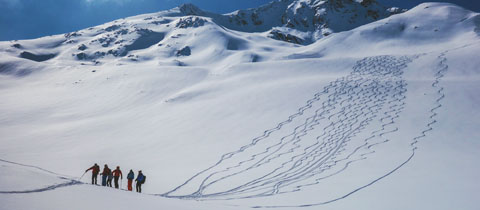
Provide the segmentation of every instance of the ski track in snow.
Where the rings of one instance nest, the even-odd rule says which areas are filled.
[[[63,187],[68,187],[70,186],[84,184],[84,183],[79,181],[73,180],[69,180],[68,182],[54,185],[47,186],[43,188],[29,190],[19,191],[0,191],[0,194],[18,194],[31,193],[35,193],[47,191],[52,190]],[[68,180],[67,178],[66,180]]]
[[[243,197],[252,197],[272,195],[280,192],[280,188],[317,175],[337,164],[335,160],[336,155],[340,155],[342,147],[357,133],[364,129],[386,102],[388,97],[393,98],[387,103],[397,102],[401,103],[390,106],[390,110],[384,113],[395,112],[395,107],[403,107],[404,81],[399,81],[401,69],[405,67],[406,57],[396,64],[394,57],[384,56],[367,58],[358,62],[352,74],[344,78],[339,79],[327,86],[323,92],[319,93],[295,114],[290,116],[288,120],[281,123],[274,129],[266,130],[263,136],[257,138],[249,145],[233,153],[226,154],[214,167],[220,166],[221,163],[235,155],[240,154],[250,147],[256,145],[258,141],[266,139],[275,143],[267,147],[263,152],[252,155],[249,159],[240,162],[223,170],[211,172],[202,182],[197,192],[186,196],[192,198],[197,197],[201,199],[214,196],[234,195],[243,194],[247,191],[253,191],[270,186],[266,189]],[[206,188],[220,181],[267,164],[273,160],[285,155],[292,156],[289,161],[282,163],[280,167],[265,175],[228,191],[209,194],[202,193]],[[320,100],[322,94],[329,94],[326,101],[316,110],[314,115],[309,117],[300,125],[295,128],[291,134],[283,137],[278,141],[267,139],[272,132],[280,130],[284,124],[292,122],[294,118],[303,114],[305,110],[313,107],[313,102]],[[303,152],[296,155],[295,151],[301,147],[298,143],[303,140],[302,137],[320,125],[328,125],[322,128],[321,135],[316,137],[316,142],[303,148]],[[249,164],[247,168],[231,173],[227,172],[240,167],[245,164]],[[214,176],[223,173],[228,173],[219,178],[209,181]],[[384,67],[378,60],[387,62]],[[288,169],[279,173],[287,164]],[[281,151],[285,147],[290,147],[287,151]],[[383,131],[388,124],[383,124]],[[205,170],[194,178],[206,172]],[[378,136],[385,135],[379,132]]]
[[[403,70],[415,57],[376,56],[363,59],[357,62],[351,74],[330,83],[323,91],[318,93],[294,114],[274,128],[264,131],[263,135],[253,139],[251,143],[242,147],[236,151],[224,154],[216,164],[196,174],[180,186],[160,196],[184,199],[209,200],[224,200],[253,198],[300,191],[306,187],[311,187],[346,170],[353,163],[368,158],[369,154],[375,153],[375,146],[389,142],[388,135],[398,131],[395,122],[404,108],[405,104],[407,85],[406,81],[402,78]],[[438,98],[435,107],[430,110],[432,114],[425,130],[411,141],[412,152],[408,159],[389,172],[370,182],[338,198],[321,203],[286,206],[253,206],[253,208],[303,207],[326,204],[343,199],[356,192],[369,186],[393,173],[411,160],[415,154],[416,144],[420,139],[426,137],[426,133],[432,131],[435,123],[436,110],[442,107],[440,102],[445,96],[439,84],[448,69],[444,52],[439,57],[439,65],[432,87],[437,89]],[[216,184],[239,176],[250,179],[227,190],[216,190]],[[377,120],[377,129],[373,129],[368,138],[359,140],[356,136]],[[289,124],[297,125],[286,135],[279,138],[270,138],[275,132],[280,131]],[[193,182],[199,183],[194,193],[183,195],[175,195],[176,192],[190,185],[197,185]],[[260,176],[244,177],[249,172],[264,167],[272,168],[268,173],[264,173]],[[312,115],[303,116],[307,111],[315,109]],[[287,160],[272,166],[277,159]],[[353,148],[347,149],[348,144],[355,144]],[[240,161],[227,161],[234,158],[240,159]],[[268,141],[266,146],[259,144]],[[249,150],[253,150],[252,154],[248,154]]]
[[[368,158],[369,154],[375,153],[374,149],[376,145],[388,143],[387,135],[398,132],[395,122],[404,108],[407,89],[407,83],[402,77],[404,68],[415,58],[387,56],[376,56],[360,60],[353,68],[353,72],[349,75],[331,82],[323,91],[319,92],[294,114],[274,128],[264,131],[263,135],[253,139],[251,143],[242,147],[236,151],[224,154],[216,164],[198,173],[181,185],[166,193],[156,195],[172,198],[203,200],[225,200],[254,198],[301,191],[305,187],[313,187],[319,183],[348,169],[351,164]],[[328,201],[319,203],[287,206],[251,206],[255,208],[306,207],[331,203],[345,198],[358,191],[370,186],[393,173],[414,158],[417,142],[433,129],[438,109],[442,107],[441,102],[444,98],[444,88],[440,86],[440,82],[448,69],[444,52],[438,58],[439,62],[438,69],[432,87],[436,89],[439,97],[436,101],[435,107],[431,109],[430,121],[423,132],[412,140],[412,152],[408,159],[386,174],[338,198]],[[42,192],[85,183],[75,180],[66,178],[59,174],[34,166],[22,164],[0,159],[1,161],[26,167],[31,167],[55,175],[69,182],[53,185],[42,188],[22,191],[0,191],[0,194],[14,194]],[[228,190],[215,191],[216,184],[236,177],[250,178],[249,180]],[[353,139],[370,125],[378,120],[377,129],[371,129],[369,137],[363,139],[352,148],[348,149],[348,145],[360,139]],[[185,195],[172,195],[197,179],[201,180],[196,192]],[[263,167],[270,167],[269,172],[256,177],[244,176],[249,171],[259,169]],[[283,131],[288,124],[295,124],[289,134],[276,139],[271,137],[275,132]],[[241,161],[227,163],[229,159],[239,157]],[[271,165],[277,160],[284,160],[280,165]],[[305,116],[306,112],[314,110],[311,115]],[[258,144],[268,142],[265,147]],[[246,155],[250,150],[254,150],[252,154]],[[204,193],[208,189],[210,193]]]
[[[437,122],[435,118],[438,115],[437,110],[442,107],[441,101],[445,98],[444,87],[439,86],[442,78],[444,77],[448,70],[447,59],[445,55],[446,52],[442,53],[438,57],[439,62],[435,76],[435,79],[431,86],[437,90],[438,97],[435,102],[435,107],[430,110],[431,114],[429,118],[431,121],[426,125],[426,129],[421,132],[421,135],[414,137],[412,143],[411,142],[412,150],[411,155],[402,163],[386,174],[361,187],[358,188],[348,193],[343,196],[329,201],[312,204],[297,205],[287,206],[254,206],[251,208],[271,208],[306,207],[315,206],[319,205],[323,205],[337,201],[341,200],[363,189],[372,185],[386,177],[392,174],[399,169],[412,160],[415,155],[417,147],[416,146],[420,139],[425,138],[427,133],[433,131],[433,125]]]
[[[4,162],[20,166],[29,168],[33,168],[56,176],[60,179],[67,181],[68,182],[57,184],[51,185],[41,188],[29,190],[17,191],[0,191],[0,194],[14,194],[33,193],[42,192],[56,189],[58,188],[71,186],[75,185],[84,184],[84,183],[79,181],[67,178],[60,174],[41,168],[37,166],[28,165],[0,159],[1,162]]]

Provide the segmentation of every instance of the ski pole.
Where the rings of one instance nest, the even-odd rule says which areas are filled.
[[[87,172],[84,172],[80,178],[77,180],[80,181]]]
[[[123,187],[123,179],[122,177],[121,182],[120,188],[122,191]]]

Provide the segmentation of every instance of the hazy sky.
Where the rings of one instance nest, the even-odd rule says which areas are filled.
[[[29,39],[49,35],[65,33],[105,23],[113,20],[138,14],[149,13],[172,8],[184,3],[192,3],[204,10],[219,13],[227,13],[235,10],[255,7],[269,2],[272,0],[0,0],[0,40]],[[426,1],[422,0],[377,0],[388,6],[395,6],[403,8],[410,8]],[[445,2],[451,2],[477,12],[480,12],[480,0],[441,0]]]

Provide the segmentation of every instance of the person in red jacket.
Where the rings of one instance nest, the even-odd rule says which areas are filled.
[[[111,174],[111,170],[109,169],[107,164],[105,164],[103,172],[101,173],[102,177],[102,186],[107,186],[107,179],[110,174]]]
[[[117,188],[118,190],[119,186],[118,181],[121,176],[121,179],[123,179],[123,176],[119,166],[117,166],[115,170],[112,172],[114,177],[115,188]]]
[[[100,168],[97,164],[96,162],[94,165],[85,171],[85,172],[89,172],[87,171],[92,170],[92,184],[98,185],[97,184],[97,177],[99,173],[100,169]]]

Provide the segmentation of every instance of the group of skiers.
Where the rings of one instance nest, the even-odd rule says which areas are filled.
[[[112,171],[105,163],[104,168],[102,173],[100,173],[100,167],[95,163],[94,165],[86,170],[85,173],[89,171],[90,170],[92,170],[92,184],[98,185],[97,184],[97,176],[100,174],[102,177],[102,186],[105,186],[112,187],[112,180],[114,180],[115,188],[119,189],[119,185],[118,183],[119,179],[123,179],[123,175],[121,171],[119,166],[117,166],[115,170]],[[136,192],[142,193],[141,192],[141,185],[145,183],[146,179],[146,177],[142,172],[141,170],[139,171],[136,180],[133,170],[130,170],[127,176],[128,184],[128,190],[132,192],[132,186],[134,178],[136,182]]]

